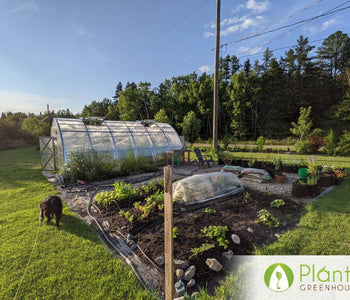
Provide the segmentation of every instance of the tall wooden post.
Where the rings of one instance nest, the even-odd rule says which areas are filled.
[[[173,253],[173,233],[172,235],[173,227],[173,210],[172,187],[172,166],[164,167],[164,228],[165,250],[165,300],[172,300],[174,296],[174,276]]]
[[[214,89],[213,96],[213,148],[217,149],[218,141],[218,116],[219,94],[219,90],[218,73],[219,63],[220,41],[220,0],[216,0],[216,35],[215,56],[215,63],[214,76],[213,91]]]

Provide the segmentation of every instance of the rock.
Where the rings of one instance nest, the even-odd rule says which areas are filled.
[[[188,263],[182,260],[173,259],[175,260],[173,260],[174,262],[174,267],[180,269],[186,269],[189,265]]]
[[[181,269],[176,269],[176,273],[175,271],[177,277],[180,277],[178,278],[183,277],[184,273],[185,272]]]
[[[247,231],[253,234],[254,232],[254,231],[250,226],[249,228],[248,226]]]
[[[191,294],[191,298],[195,298],[201,294],[199,292],[195,292]]]
[[[135,239],[134,235],[133,235],[129,233],[127,236],[127,240],[134,240]]]
[[[231,237],[232,241],[236,244],[240,244],[240,239],[238,235],[236,234],[232,234]]]
[[[187,288],[193,287],[194,286],[196,282],[195,283],[195,279],[190,279],[192,280],[188,281],[187,286]]]
[[[215,258],[208,258],[207,260],[206,258],[206,263],[210,269],[211,269],[217,272],[221,271],[223,267]]]
[[[184,273],[184,280],[189,281],[194,277],[196,271],[196,267],[193,265],[192,265],[186,269]]]
[[[126,230],[127,228],[125,225],[121,227],[121,230]]]
[[[157,265],[159,266],[163,266],[165,262],[165,260],[164,256],[159,256],[161,257],[158,257],[154,260]]]
[[[175,288],[176,296],[179,297],[183,296],[185,293],[185,286],[184,284],[181,280],[175,283]]]
[[[285,227],[289,224],[287,222],[283,222],[282,225],[284,227]]]
[[[234,251],[230,250],[226,252],[221,253],[223,254],[222,255],[225,259],[230,260],[233,256],[233,252]]]
[[[281,237],[280,234],[276,233],[273,235],[278,239]]]
[[[175,298],[172,300],[185,300],[185,297],[183,296]]]

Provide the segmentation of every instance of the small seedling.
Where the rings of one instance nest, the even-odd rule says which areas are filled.
[[[285,203],[283,199],[276,199],[271,202],[270,203],[270,207],[273,208],[273,207],[278,208],[285,205]]]
[[[247,201],[248,201],[252,200],[251,196],[249,192],[245,192],[244,196],[244,200]]]
[[[213,244],[203,243],[200,247],[196,248],[193,248],[189,250],[196,256],[198,256],[198,254],[202,253],[215,247],[215,245]]]
[[[267,196],[272,196],[273,194],[271,190],[268,190],[266,193]]]
[[[211,208],[207,207],[204,212],[207,214],[211,215],[215,215],[216,214],[216,210]]]
[[[273,216],[270,212],[265,209],[262,209],[257,212],[258,220],[257,219],[258,224],[260,222],[269,227],[273,227],[275,228],[279,227],[281,223],[280,223],[279,219]]]
[[[173,237],[175,240],[178,236],[178,229],[175,225],[175,227],[173,227],[172,232]]]

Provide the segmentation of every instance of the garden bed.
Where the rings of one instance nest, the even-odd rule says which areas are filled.
[[[196,209],[186,210],[178,204],[174,203],[174,225],[177,229],[174,235],[174,258],[185,262],[196,267],[196,273],[194,277],[197,284],[188,289],[189,293],[206,286],[211,290],[218,285],[220,280],[224,278],[226,269],[230,262],[221,254],[232,251],[233,255],[240,255],[249,254],[253,251],[255,246],[269,243],[278,238],[279,234],[295,226],[301,215],[301,206],[287,197],[283,198],[285,205],[277,208],[269,206],[272,201],[281,197],[270,192],[261,192],[247,188],[244,193],[211,202],[209,206]],[[164,216],[162,210],[154,209],[144,217],[137,205],[122,209],[124,214],[115,206],[98,205],[99,209],[95,210],[94,216],[100,224],[108,222],[108,232],[119,232],[125,237],[129,234],[133,235],[136,243],[149,258],[155,262],[164,255]],[[209,238],[203,234],[203,228],[216,225],[216,228],[228,228],[223,237],[227,240],[226,245],[220,246],[217,240]],[[223,271],[217,272],[210,269],[206,264],[206,258],[214,258],[224,266]],[[265,225],[260,221],[256,213],[265,209],[274,216],[279,224],[272,220],[267,220]],[[212,244],[212,248],[206,251],[198,251],[200,246]],[[234,243],[231,238],[231,234],[236,234],[240,240],[239,244]],[[141,258],[143,254],[136,248],[136,252]],[[132,222],[128,217],[133,216]],[[198,254],[194,254],[196,247]],[[128,213],[127,218],[124,213]]]

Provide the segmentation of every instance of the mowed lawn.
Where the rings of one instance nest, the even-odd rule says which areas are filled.
[[[39,205],[43,198],[51,194],[57,194],[56,190],[49,184],[40,171],[40,156],[33,146],[18,150],[0,151],[0,299],[30,299],[154,299],[155,297],[145,290],[129,267],[121,260],[108,251],[97,235],[96,231],[84,223],[71,212],[65,205],[59,229],[54,224],[54,220],[50,226],[43,222],[39,227]],[[25,275],[20,286],[22,275]]]

